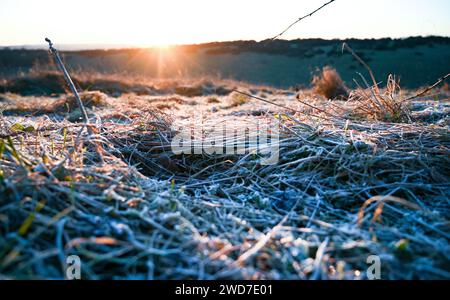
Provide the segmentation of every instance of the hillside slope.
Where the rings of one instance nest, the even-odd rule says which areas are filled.
[[[287,41],[279,40],[270,43],[250,41],[221,42],[195,45],[176,46],[167,48],[67,51],[62,53],[71,70],[110,73],[146,75],[150,78],[183,78],[214,77],[244,81],[255,84],[264,84],[282,88],[297,86],[308,86],[313,73],[319,68],[329,65],[337,69],[347,84],[353,85],[353,78],[359,78],[356,72],[365,72],[349,54],[341,51],[343,40],[308,39]],[[345,41],[371,65],[379,81],[391,73],[400,76],[402,87],[415,88],[429,84],[450,70],[450,38],[440,37],[413,37],[405,39],[358,40],[354,39]],[[20,72],[26,72],[33,68],[41,70],[49,67],[48,53],[44,50],[15,50],[2,49],[0,53],[0,75],[15,75]]]

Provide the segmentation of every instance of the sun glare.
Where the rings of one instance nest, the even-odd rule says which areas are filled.
[[[156,45],[155,47],[159,52],[163,53],[167,53],[171,51],[172,48],[173,50],[173,46],[168,44],[158,44],[160,45]]]

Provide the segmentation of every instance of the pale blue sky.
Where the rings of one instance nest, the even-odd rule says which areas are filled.
[[[291,22],[321,5],[328,0],[228,0],[224,1],[202,0],[154,0],[150,1],[138,0],[71,0],[0,0],[0,45],[40,44],[47,35],[60,44],[122,44],[146,46],[152,45],[194,43],[213,41],[248,39],[262,40],[278,33]],[[450,0],[337,0],[317,14],[301,22],[282,37],[286,39],[318,37],[323,38],[354,38],[403,37],[414,35],[437,35],[450,36]]]

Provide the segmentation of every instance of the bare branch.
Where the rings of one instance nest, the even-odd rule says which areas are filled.
[[[368,64],[363,61],[362,58],[355,53],[352,48],[349,47],[348,44],[344,42],[342,47],[343,51],[345,49],[349,51],[355,59],[363,65],[368,71],[370,75],[374,85],[374,88],[378,95],[381,92],[379,91],[377,82],[373,73],[371,69]]]
[[[63,73],[65,79],[74,95],[80,110],[85,123],[87,124],[87,127],[90,134],[91,134],[91,130],[89,126],[88,127],[89,121],[89,119],[84,106],[75,86],[71,78],[60,57],[58,52],[53,46],[53,44],[50,39],[46,38],[45,37],[45,41],[49,44],[49,49],[50,51],[53,55],[54,56],[59,68],[60,68]]]
[[[45,41],[49,44],[49,49],[53,55],[59,67],[63,73],[64,77],[70,88],[76,100],[78,105],[85,124],[88,131],[89,135],[94,135],[94,131],[89,123],[89,118],[87,114],[86,110],[76,88],[70,76],[61,59],[57,50],[53,46],[53,44],[50,39],[46,38],[45,37]],[[94,142],[95,149],[99,156],[102,165],[104,161],[102,151],[103,149],[100,143]],[[83,129],[79,132],[81,133]]]
[[[411,100],[421,96],[425,94],[429,91],[431,90],[443,82],[449,77],[450,77],[450,73],[448,73],[437,81],[437,82],[430,86],[426,88],[421,92],[413,96],[406,99],[407,100]]]

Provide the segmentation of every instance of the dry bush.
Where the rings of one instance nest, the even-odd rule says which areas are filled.
[[[335,98],[346,99],[348,96],[348,90],[340,76],[337,71],[333,68],[329,66],[325,66],[322,70],[320,74],[313,77],[312,83],[314,92],[323,96],[329,99],[337,99]]]
[[[354,101],[358,102],[356,108],[352,111],[351,116],[359,118],[379,121],[394,122],[394,123],[407,122],[411,121],[411,114],[406,101],[402,94],[399,83],[393,75],[389,75],[386,88],[384,93],[381,93],[378,88],[369,88],[366,90],[361,89],[353,91],[352,92],[349,97],[349,101]]]

